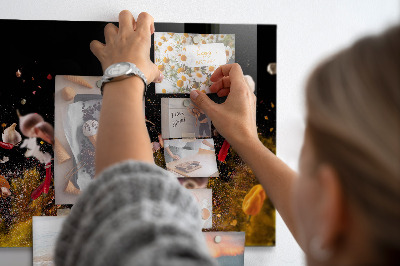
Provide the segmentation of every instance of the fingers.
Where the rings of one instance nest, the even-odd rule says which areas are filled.
[[[212,120],[213,113],[213,109],[217,104],[213,101],[204,93],[197,90],[193,90],[190,94],[191,99],[193,103],[205,112],[211,119]]]
[[[229,95],[230,91],[230,90],[229,88],[225,88],[220,90],[217,92],[217,94],[219,97],[223,97]]]
[[[163,73],[162,72],[158,70],[159,73],[158,74],[153,81],[155,83],[161,83],[163,81],[164,77]]]
[[[253,79],[250,75],[245,75],[244,78],[251,92],[254,92],[255,90],[255,83]]]
[[[118,33],[118,27],[111,23],[108,23],[105,27],[104,32],[106,44],[114,42],[115,37]]]
[[[231,83],[231,77],[229,76],[224,76],[218,80],[211,85],[209,89],[211,93],[217,93],[217,95],[221,97],[226,96],[230,93]],[[248,88],[253,93],[255,89],[255,85],[254,81],[251,76],[247,75],[242,77],[244,78],[242,79],[246,82],[239,86]]]
[[[105,46],[104,44],[96,40],[93,40],[90,44],[90,49],[95,56],[100,60],[101,55],[102,51],[102,50]]]
[[[219,80],[211,85],[209,89],[211,93],[218,93],[219,91],[220,90],[226,88],[230,88],[231,84],[230,77],[224,77]]]
[[[154,20],[152,16],[145,12],[141,12],[143,13],[140,13],[137,20],[136,31],[150,36],[154,30]]]
[[[148,84],[150,84],[152,82],[157,83],[161,83],[163,81],[164,77],[163,73],[161,72],[155,64],[152,64],[151,68],[151,72],[150,76],[146,77],[147,79]]]
[[[215,82],[224,77],[230,76],[230,80],[233,84],[233,82],[244,81],[243,74],[242,70],[239,64],[235,63],[231,64],[223,65],[216,69],[210,79],[213,82]]]
[[[119,13],[119,33],[122,34],[128,34],[133,32],[135,27],[134,27],[136,23],[131,12],[127,10],[124,10]]]

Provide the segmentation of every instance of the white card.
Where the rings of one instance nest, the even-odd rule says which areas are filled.
[[[223,43],[210,43],[212,44],[190,45],[186,45],[186,53],[187,59],[184,63],[189,67],[213,66],[216,65],[224,65],[226,62],[226,56],[225,47]]]

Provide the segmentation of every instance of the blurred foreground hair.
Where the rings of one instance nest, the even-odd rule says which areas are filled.
[[[348,204],[355,206],[362,213],[363,219],[368,229],[367,233],[377,260],[384,265],[390,265],[400,261],[400,26],[396,26],[379,35],[363,38],[350,47],[329,58],[317,67],[310,77],[306,86],[307,114],[307,129],[318,163],[329,163],[337,171]]]

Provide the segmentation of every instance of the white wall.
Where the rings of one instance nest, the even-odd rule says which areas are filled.
[[[141,11],[149,12],[159,22],[233,23],[254,24],[278,24],[277,55],[278,70],[277,83],[277,155],[296,170],[303,135],[304,123],[303,84],[312,67],[323,57],[349,44],[362,35],[377,32],[393,23],[400,23],[400,2],[396,0],[349,0],[324,1],[310,0],[240,1],[218,1],[214,0],[188,1],[108,0],[71,0],[67,1],[31,0],[1,0],[0,9],[0,18],[7,19],[109,21],[117,21],[119,10],[130,9],[136,17]],[[304,265],[303,255],[279,216],[277,216],[277,245],[273,248],[247,248],[245,256],[245,265]],[[29,248],[0,249],[0,265],[31,265],[31,252]]]

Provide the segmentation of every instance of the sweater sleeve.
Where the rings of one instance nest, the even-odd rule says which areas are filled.
[[[111,166],[104,170],[87,188],[80,196],[64,223],[62,230],[57,240],[54,259],[56,265],[61,266],[118,265],[169,265],[173,266],[188,265],[216,265],[215,261],[210,256],[203,236],[201,232],[200,216],[197,204],[189,191],[182,187],[174,176],[155,165],[143,162],[129,160]]]

